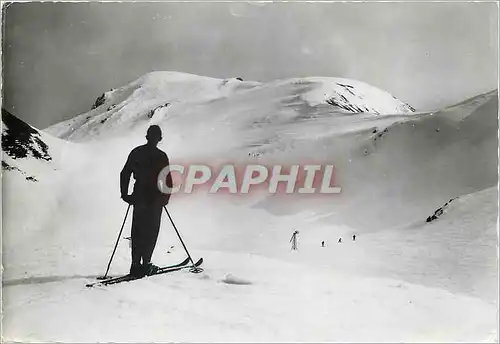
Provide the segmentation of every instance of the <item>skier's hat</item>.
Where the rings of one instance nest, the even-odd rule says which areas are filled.
[[[162,139],[162,133],[161,128],[157,125],[152,125],[148,128],[147,132],[146,137],[148,140],[159,141]]]

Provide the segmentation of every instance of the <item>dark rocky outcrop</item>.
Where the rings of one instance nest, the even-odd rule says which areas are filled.
[[[92,107],[92,110],[95,109],[100,106],[104,104],[106,99],[105,98],[105,94],[103,93],[102,95],[97,98]]]
[[[444,212],[444,211],[448,205],[456,198],[452,198],[441,207],[436,210],[432,215],[427,217],[426,222],[431,222],[439,218]]]
[[[50,155],[48,146],[40,137],[40,133],[35,129],[23,121],[19,119],[4,109],[2,109],[2,119],[4,130],[2,134],[2,148],[3,152],[13,159],[26,158],[29,156],[48,161],[52,160]]]

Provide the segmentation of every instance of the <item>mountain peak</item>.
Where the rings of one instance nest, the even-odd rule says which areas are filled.
[[[239,112],[244,111],[246,119],[252,112],[257,117],[272,115],[278,121],[290,116],[292,111],[299,115],[300,107],[309,107],[326,106],[339,113],[369,113],[374,115],[391,114],[404,114],[414,112],[413,108],[384,91],[359,81],[341,78],[325,77],[314,77],[294,78],[267,82],[245,81],[240,77],[222,79],[172,71],[155,71],[146,74],[131,83],[104,93],[98,98],[90,111],[74,118],[47,128],[48,132],[61,138],[83,139],[98,136],[104,132],[112,132],[153,121],[161,121],[173,113],[178,114],[200,111],[204,113],[222,112],[230,116],[241,116]]]

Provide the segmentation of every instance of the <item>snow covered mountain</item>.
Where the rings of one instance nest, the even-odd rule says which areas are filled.
[[[260,83],[231,79],[223,80],[171,72],[156,72],[100,96],[91,111],[48,128],[43,134],[58,171],[48,171],[37,184],[21,179],[12,171],[4,171],[4,337],[9,340],[66,341],[212,341],[217,342],[256,341],[385,341],[491,341],[496,339],[497,281],[496,229],[497,213],[497,132],[498,94],[496,90],[433,113],[414,113],[411,108],[384,92],[358,82],[328,78],[302,78]],[[193,256],[205,258],[204,274],[159,276],[106,289],[85,290],[84,283],[103,273],[127,207],[119,198],[118,175],[130,150],[144,141],[145,131],[151,123],[161,126],[164,138],[160,145],[174,163],[222,162],[271,164],[334,163],[336,183],[342,187],[341,195],[210,195],[202,193],[172,197],[169,209]],[[165,217],[153,260],[159,264],[178,263],[185,254]],[[111,271],[113,275],[126,272],[130,264],[128,241],[121,239]],[[289,238],[294,230],[299,229],[299,251],[290,251]],[[122,235],[129,236],[130,218]],[[427,221],[440,208],[435,220]]]
[[[111,129],[129,130],[131,124],[148,121],[154,117],[163,117],[189,107],[208,105],[214,103],[220,107],[225,106],[235,113],[234,105],[246,101],[253,101],[253,110],[264,114],[272,112],[278,117],[282,111],[296,112],[298,117],[302,108],[306,108],[309,113],[319,106],[327,104],[332,111],[351,113],[366,112],[374,114],[391,114],[410,113],[414,111],[410,106],[398,100],[386,92],[361,82],[346,79],[313,77],[282,80],[266,83],[243,81],[239,78],[227,79],[218,79],[177,72],[152,72],[123,87],[103,93],[96,101],[91,111],[46,129],[46,131],[58,137],[76,140],[84,140],[89,137],[99,136],[101,132],[109,133]]]

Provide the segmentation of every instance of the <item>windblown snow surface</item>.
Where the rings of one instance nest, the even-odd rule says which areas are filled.
[[[44,164],[35,171],[37,182],[28,181],[18,170],[3,171],[3,326],[4,341],[113,342],[456,342],[497,341],[497,330],[497,90],[434,113],[415,113],[412,108],[384,92],[360,82],[330,78],[303,78],[261,83],[229,79],[223,80],[171,72],[153,72],[124,87],[106,92],[91,111],[45,129],[51,161],[22,158],[24,170]],[[88,288],[84,285],[104,273],[127,207],[120,199],[118,175],[130,150],[144,142],[144,133],[150,124],[161,125],[164,138],[159,147],[167,152],[172,163],[303,164],[310,162],[335,165],[336,181],[343,193],[331,195],[293,195],[252,192],[248,195],[207,194],[175,195],[168,207],[192,255],[205,259],[203,274],[180,272],[107,287]],[[165,215],[153,260],[159,265],[177,263],[186,255]],[[126,274],[130,263],[128,241],[121,237],[110,275]],[[291,251],[289,240],[294,230],[299,230],[298,251]],[[429,223],[425,220],[442,207],[441,215]],[[130,236],[130,217],[122,236]]]

